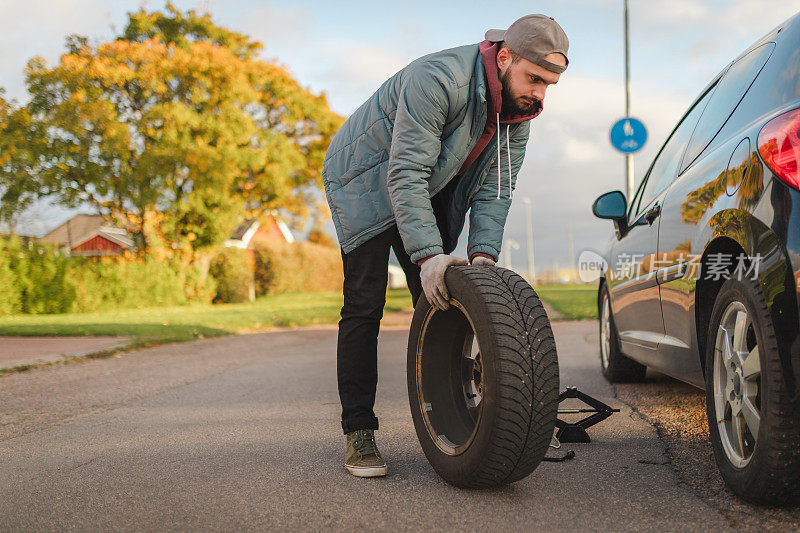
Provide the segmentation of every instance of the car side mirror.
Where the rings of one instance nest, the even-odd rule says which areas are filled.
[[[592,212],[596,217],[606,219],[611,219],[614,223],[618,238],[627,230],[627,202],[625,196],[622,192],[617,190],[606,193],[598,197],[592,205]]]

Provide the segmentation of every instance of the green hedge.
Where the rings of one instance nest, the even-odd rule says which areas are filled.
[[[118,258],[91,259],[87,258],[73,258],[73,264],[70,270],[70,280],[75,285],[76,295],[72,311],[79,312],[125,308],[136,308],[178,305],[188,303],[184,285],[184,276],[176,269],[164,262],[159,262],[151,258],[143,260],[129,260]]]
[[[59,255],[50,247],[27,242],[17,237],[0,238],[0,313],[6,314],[21,313],[33,314],[66,312],[70,310],[75,297],[75,287],[69,280],[69,263],[67,258]]]
[[[250,251],[234,248],[225,248],[217,256],[211,264],[210,273],[217,283],[217,291],[213,301],[223,303],[238,303],[252,300],[255,295],[253,262]]]
[[[85,257],[64,257],[52,247],[24,241],[17,237],[0,238],[0,314],[31,314],[100,311],[119,309],[177,305],[193,302],[210,303],[216,292],[216,281],[194,265],[173,265],[167,261],[158,261],[153,258],[135,259],[120,257],[89,258]]]
[[[256,291],[258,295],[306,291],[341,290],[343,281],[342,262],[340,250],[309,242],[295,243],[286,243],[276,242],[267,244],[255,253],[255,273]]]
[[[12,270],[7,259],[4,255],[0,255],[0,315],[14,314],[20,312],[21,298],[21,292],[17,281],[17,277]]]
[[[134,259],[127,257],[65,257],[51,247],[26,241],[16,237],[0,238],[0,315],[23,313],[31,314],[98,311],[179,305],[191,302],[245,302],[258,295],[294,292],[341,290],[343,280],[340,250],[314,243],[269,243],[256,252],[230,248],[224,249],[212,259],[206,273],[199,265],[172,264],[169,260],[158,261],[154,258]]]

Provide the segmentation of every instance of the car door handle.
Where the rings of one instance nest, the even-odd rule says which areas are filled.
[[[656,218],[660,215],[661,211],[661,205],[656,204],[644,214],[644,218],[651,226]]]

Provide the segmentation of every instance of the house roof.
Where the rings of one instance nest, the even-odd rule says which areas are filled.
[[[85,237],[73,242],[72,247],[75,248],[97,236],[100,236],[125,248],[132,249],[134,248],[134,240],[128,235],[126,231],[115,227],[104,226],[99,228],[94,234],[87,234]]]
[[[230,237],[231,240],[243,240],[248,231],[257,229],[259,225],[258,221],[254,219],[247,219],[240,224],[233,232]]]
[[[229,239],[225,241],[224,246],[231,247],[247,248],[251,240],[262,224],[257,219],[246,219],[234,230]],[[287,224],[279,220],[272,215],[267,215],[264,220],[271,220],[277,227],[283,237],[287,242],[291,243],[295,241],[294,237]]]
[[[40,242],[56,245],[64,245],[74,248],[98,235],[131,250],[134,246],[134,242],[126,230],[109,224],[102,215],[79,214],[73,217],[40,238]]]
[[[290,229],[286,223],[280,220],[276,220],[280,230],[287,242],[292,243],[296,241]]]
[[[61,246],[77,247],[96,236],[100,236],[125,248],[134,249],[134,241],[126,230],[109,224],[102,215],[90,214],[80,214],[74,216],[39,239],[40,242]],[[234,246],[246,248],[260,226],[260,221],[253,219],[247,219],[236,228],[229,239],[225,242],[225,246]],[[294,242],[294,237],[286,224],[271,215],[267,215],[276,225],[287,242]]]

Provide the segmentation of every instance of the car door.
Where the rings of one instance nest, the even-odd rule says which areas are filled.
[[[609,267],[612,274],[609,281],[614,319],[619,335],[622,351],[628,355],[646,364],[659,367],[663,364],[658,353],[658,346],[663,341],[665,333],[657,274],[660,265],[657,255],[662,206],[668,188],[675,178],[687,143],[702,111],[708,100],[702,97],[681,120],[660,150],[644,179],[630,207],[628,227],[617,243],[612,248]],[[713,86],[706,91],[707,95],[713,90]]]
[[[651,197],[658,180],[649,172],[638,191],[630,210],[628,227],[616,244],[611,248],[609,277],[608,281],[613,315],[621,343],[622,351],[628,355],[643,362],[649,361],[664,331],[655,272],[651,267],[653,258],[656,254],[660,203],[660,196]]]
[[[660,366],[664,371],[700,386],[704,383],[697,342],[696,334],[694,300],[699,257],[705,243],[694,238],[706,224],[711,213],[721,206],[740,207],[737,202],[726,193],[727,170],[730,166],[744,168],[753,156],[753,142],[736,126],[731,134],[719,133],[733,114],[771,55],[775,43],[766,43],[755,48],[732,64],[721,76],[713,91],[707,93],[701,100],[708,100],[694,130],[683,158],[680,176],[670,188],[663,205],[659,233],[659,279],[665,334],[659,350]]]

